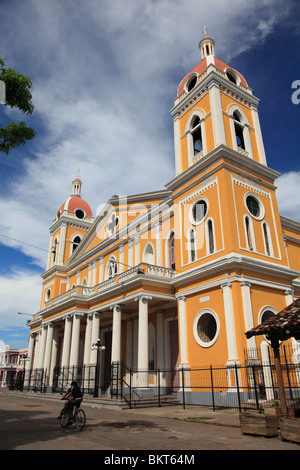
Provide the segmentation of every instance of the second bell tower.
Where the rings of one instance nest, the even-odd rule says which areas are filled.
[[[254,96],[244,77],[236,70],[226,64],[215,56],[215,41],[205,33],[205,35],[199,43],[202,60],[190,73],[186,75],[179,85],[175,105],[170,112],[173,118],[174,126],[175,158],[177,175],[186,170],[219,146],[224,145],[249,158],[266,166],[266,160],[258,113],[259,99]]]

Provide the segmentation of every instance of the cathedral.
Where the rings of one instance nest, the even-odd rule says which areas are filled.
[[[279,215],[275,183],[279,173],[267,165],[258,112],[259,103],[242,74],[216,57],[214,40],[205,33],[199,44],[201,60],[181,81],[170,113],[173,120],[175,165],[174,178],[160,190],[122,197],[112,196],[96,218],[88,202],[83,199],[82,181],[78,177],[73,180],[71,196],[56,210],[51,226],[47,269],[42,275],[43,282],[40,309],[29,322],[30,330],[27,370],[43,369],[46,374],[46,384],[51,386],[56,368],[74,368],[95,364],[99,366],[98,386],[103,390],[110,389],[111,365],[123,363],[129,369],[136,371],[136,379],[149,388],[155,379],[150,375],[155,369],[175,371],[168,379],[176,383],[180,369],[191,369],[211,364],[221,364],[227,367],[245,363],[245,350],[264,351],[265,337],[246,338],[244,333],[278,312],[300,295],[300,223]]]

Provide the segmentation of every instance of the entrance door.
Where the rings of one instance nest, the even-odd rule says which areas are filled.
[[[170,345],[170,349],[171,381],[171,386],[173,387],[173,391],[178,391],[180,383],[179,380],[179,373],[178,369],[179,361],[179,351],[178,328],[178,324],[177,320],[172,320],[174,321],[169,322],[169,329]]]
[[[105,333],[105,339],[104,337],[105,345],[105,355],[104,368],[103,387],[101,387],[105,390],[110,387],[111,379],[111,356],[112,336],[112,331],[108,331],[106,332]]]

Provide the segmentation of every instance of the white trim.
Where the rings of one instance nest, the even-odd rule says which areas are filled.
[[[250,216],[256,220],[260,221],[261,220],[265,217],[265,208],[262,202],[259,197],[251,192],[248,192],[244,194],[244,204]],[[248,197],[252,197],[257,201],[259,206],[260,212],[258,216],[255,216],[249,209],[247,205],[247,199]]]
[[[191,206],[189,213],[189,217],[190,223],[194,226],[198,226],[204,222],[207,217],[207,215],[209,211],[209,203],[208,199],[202,196],[201,196],[195,200]],[[198,221],[196,221],[193,215],[193,212],[195,205],[202,201],[204,201],[206,205],[206,212],[202,219]]]
[[[194,337],[196,341],[201,347],[208,348],[212,346],[216,341],[218,338],[220,330],[220,324],[219,319],[216,313],[212,310],[208,308],[201,310],[196,316],[193,323],[193,331]],[[214,319],[216,323],[216,332],[213,339],[210,341],[206,342],[202,340],[201,339],[198,334],[198,328],[197,330],[198,323],[201,317],[206,314],[210,314]]]

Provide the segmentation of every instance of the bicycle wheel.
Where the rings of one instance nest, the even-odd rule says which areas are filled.
[[[84,427],[86,422],[86,417],[85,413],[82,409],[78,409],[80,410],[77,410],[76,415],[74,421],[75,419],[75,425],[77,429],[81,431]]]
[[[62,427],[67,427],[72,416],[69,410],[62,410],[60,416],[60,423]]]

